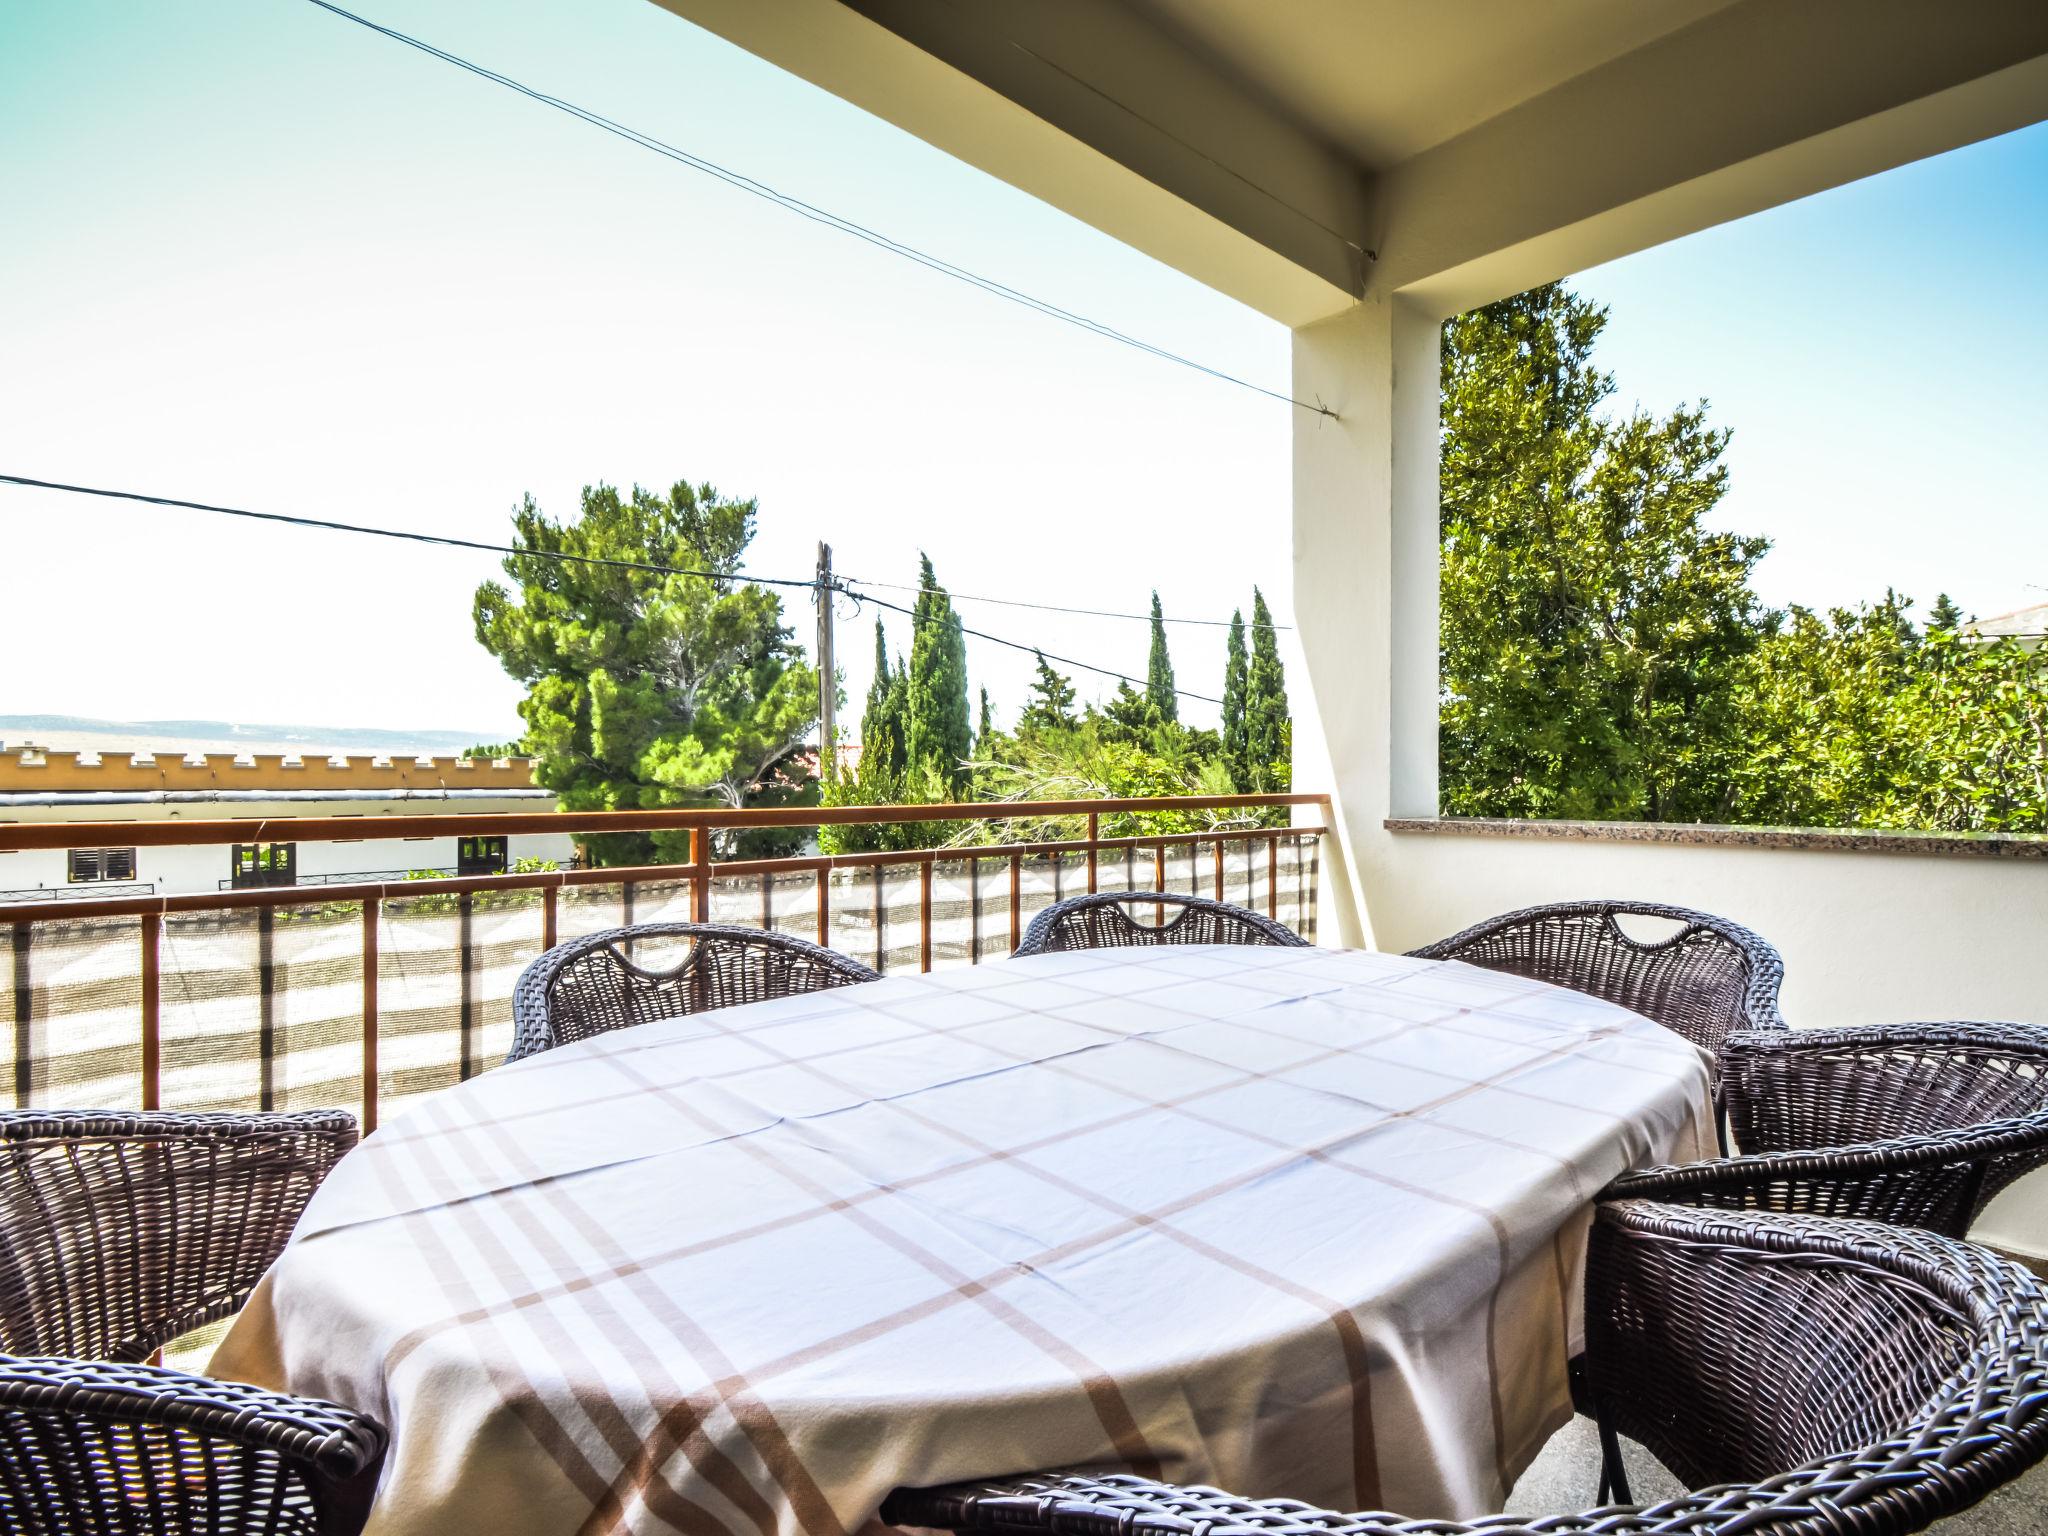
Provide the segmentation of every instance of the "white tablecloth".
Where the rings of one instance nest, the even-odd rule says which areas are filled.
[[[1620,1170],[1712,1149],[1705,1058],[1672,1033],[1594,998],[1456,964],[1323,949],[1165,947],[1059,954],[880,982],[645,1026],[545,1053],[433,1097],[366,1140],[323,1185],[286,1251],[214,1358],[219,1374],[347,1403],[387,1422],[396,1437],[370,1530],[411,1533],[729,1532],[848,1536],[870,1521],[889,1488],[1085,1463],[1420,1517],[1487,1513],[1568,1410],[1566,1383],[1590,1197]]]

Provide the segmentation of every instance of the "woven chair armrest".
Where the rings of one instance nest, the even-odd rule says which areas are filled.
[[[0,1110],[0,1141],[115,1140],[218,1141],[311,1138],[331,1142],[341,1153],[351,1149],[360,1134],[355,1117],[345,1110],[324,1110],[287,1113],[78,1110]]]
[[[342,1406],[147,1365],[131,1365],[53,1357],[0,1356],[0,1413],[42,1413],[109,1425],[152,1425],[186,1430],[212,1440],[263,1450],[310,1471],[327,1484],[343,1484],[362,1476],[379,1464],[387,1443],[386,1431],[376,1421]]]
[[[1809,1180],[1837,1184],[1885,1175],[1972,1162],[2011,1152],[2021,1152],[2048,1146],[2048,1115],[1996,1121],[1930,1134],[1846,1147],[1752,1154],[1674,1165],[1659,1165],[1620,1175],[1598,1194],[1598,1200],[1644,1199],[1686,1203],[1688,1195],[1757,1190]]]
[[[1331,1536],[1384,1536],[1388,1533],[1433,1532],[1451,1536],[1476,1528],[1461,1522],[1418,1521],[1387,1513],[1341,1513],[1286,1499],[1248,1500],[1205,1486],[1179,1486],[1128,1475],[1097,1475],[1056,1473],[933,1489],[897,1489],[885,1501],[879,1516],[887,1525],[998,1533],[1045,1533],[1049,1536],[1124,1536],[1135,1529],[1156,1536],[1179,1532],[1194,1536],[1273,1536],[1277,1533],[1327,1533]]]
[[[2009,1051],[2029,1055],[2048,1055],[2048,1030],[2040,1025],[1991,1021],[1952,1021],[1788,1030],[1746,1029],[1729,1033],[1721,1049],[1729,1057],[1763,1054],[1792,1059],[1833,1055],[1860,1056],[1878,1050],[1906,1047],[1923,1054],[1949,1045],[1960,1053],[1982,1054]]]

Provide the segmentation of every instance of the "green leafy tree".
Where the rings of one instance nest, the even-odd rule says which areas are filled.
[[[1665,415],[1602,413],[1615,384],[1590,359],[1608,312],[1553,284],[1448,321],[1442,339],[1441,796],[1446,815],[1713,820],[1728,815],[1744,747],[1738,685],[1770,624],[1748,583],[1768,540],[1708,528],[1705,520],[1726,490],[1726,433],[1708,426],[1703,405]]]
[[[914,630],[909,664],[905,740],[908,763],[930,769],[951,792],[963,788],[972,747],[966,654],[961,622],[945,589],[938,585],[930,559],[921,555],[919,593],[915,605]]]
[[[1881,603],[1832,612],[1824,619],[1794,607],[1784,627],[1761,645],[1743,695],[1749,719],[1750,760],[1741,776],[1737,818],[1743,822],[1950,831],[2048,832],[2048,653],[2005,639],[1987,643],[1966,637],[1952,624],[1929,622],[1924,636],[1913,632],[1907,600],[1889,592]]]
[[[1225,674],[1221,706],[1221,729],[1223,760],[1227,766],[1234,789],[1244,791],[1251,782],[1250,758],[1247,743],[1245,710],[1248,682],[1248,660],[1245,630],[1241,610],[1234,610],[1227,636]]]
[[[1905,753],[1911,770],[1896,777],[1894,792],[1876,808],[1878,824],[1957,831],[2048,832],[2048,649],[2007,637],[1983,642],[1948,629],[1930,631],[1921,647],[1913,685],[1896,696],[1895,737],[1913,744]]]
[[[1161,719],[1171,722],[1178,720],[1178,700],[1173,669],[1169,654],[1159,594],[1154,590],[1151,597],[1150,636],[1147,677],[1146,698]]]
[[[1250,789],[1285,792],[1291,781],[1291,720],[1275,627],[1263,594],[1254,587],[1251,651],[1246,673],[1244,715],[1245,755]]]
[[[621,810],[716,805],[739,807],[807,791],[791,761],[816,719],[817,677],[783,623],[779,597],[740,577],[740,563],[756,527],[756,502],[724,498],[711,486],[677,482],[665,495],[634,487],[629,497],[604,484],[584,488],[578,518],[558,524],[527,497],[513,516],[515,553],[503,561],[512,588],[486,581],[474,594],[473,617],[477,639],[528,691],[520,708],[538,779],[570,810]],[[589,839],[589,856],[604,865],[687,857],[687,834],[611,834]],[[689,574],[551,559],[550,554],[669,567]]]
[[[1905,601],[1890,593],[1881,604],[1818,614],[1797,606],[1772,619],[1732,686],[1739,697],[1741,750],[1730,774],[1731,820],[1750,824],[1834,826],[1863,824],[1897,778],[1909,773],[1896,732],[1898,694],[1911,686],[1916,669],[1915,640]]]

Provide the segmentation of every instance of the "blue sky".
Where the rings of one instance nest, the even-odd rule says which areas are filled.
[[[1732,429],[1730,491],[1717,510],[1720,523],[1777,541],[1756,574],[1766,601],[1824,606],[1880,596],[1888,584],[1917,597],[1922,614],[1942,589],[1981,616],[2048,601],[2048,479],[2040,467],[2048,438],[2048,123],[1900,168],[1580,274],[1572,286],[1612,306],[1599,357],[1617,378],[1616,406],[1666,410],[1681,400],[1707,398],[1713,420]]]
[[[802,576],[825,537],[844,572],[910,582],[921,547],[957,591],[1139,610],[1156,584],[1170,613],[1225,618],[1258,581],[1286,616],[1289,409],[1038,318],[772,208],[299,3],[227,0],[144,7],[117,0],[0,0],[0,470],[488,539],[524,491],[565,514],[585,481],[709,480],[762,501],[754,570]],[[1735,435],[1725,522],[1777,538],[1758,581],[1770,601],[1845,602],[1897,584],[1926,600],[1940,587],[1981,613],[2048,597],[2048,514],[2031,450],[2048,410],[2048,132],[2038,128],[1611,265],[1578,281],[1616,309],[1605,356],[1627,400],[1658,408],[1704,394]],[[0,641],[35,665],[10,668],[0,710],[513,731],[518,690],[473,643],[467,601],[489,558],[0,490]],[[363,0],[376,17],[1029,291],[1244,376],[1284,387],[1289,342],[1281,327],[639,0]],[[963,603],[970,624],[1143,674],[1144,626]],[[1008,719],[1024,698],[1030,659],[971,641],[969,661]],[[1218,692],[1221,631],[1175,630],[1182,686]],[[849,693],[865,691],[871,614],[841,626]]]

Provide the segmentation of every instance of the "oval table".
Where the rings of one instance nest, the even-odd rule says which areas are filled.
[[[374,1533],[680,1531],[852,1536],[892,1489],[1071,1465],[1114,1466],[1261,1495],[1460,1518],[1488,1512],[1569,1410],[1567,1383],[1591,1196],[1625,1168],[1712,1152],[1707,1061],[1673,1033],[1598,999],[1463,965],[1333,949],[1180,946],[1061,953],[878,982],[657,1023],[552,1050],[420,1101],[341,1162],[213,1360],[216,1374],[347,1403],[387,1422],[395,1438],[370,1528]]]

